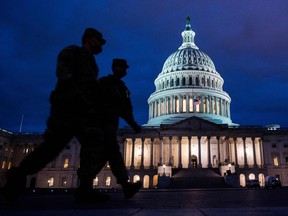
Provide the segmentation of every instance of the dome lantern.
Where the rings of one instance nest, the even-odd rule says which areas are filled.
[[[188,15],[186,18],[186,26],[185,30],[181,33],[183,39],[183,43],[182,44],[179,48],[179,50],[182,49],[189,47],[196,49],[199,49],[195,44],[194,42],[195,32],[192,30],[190,21],[190,17]]]

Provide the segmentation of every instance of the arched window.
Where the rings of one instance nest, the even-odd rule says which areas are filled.
[[[176,86],[179,86],[179,82],[180,82],[178,77],[177,79],[176,77]]]
[[[147,175],[145,175],[143,181],[143,188],[149,188],[149,176]]]
[[[175,86],[174,85],[174,79],[171,79],[170,86],[171,87]]]
[[[158,175],[154,175],[153,178],[153,188],[157,187],[158,183]]]
[[[105,182],[106,186],[110,186],[111,184],[111,177],[109,176],[107,177]]]
[[[265,186],[265,177],[263,173],[260,173],[258,176],[260,186],[263,187]]]
[[[99,180],[97,176],[96,178],[93,179],[93,188],[97,187],[98,185]]]
[[[182,79],[182,86],[185,86],[186,84],[186,78],[184,76]]]
[[[251,175],[250,173],[248,179],[250,180],[254,180],[255,178],[255,174],[251,173]]]
[[[189,77],[189,85],[192,85],[192,77]]]
[[[140,180],[140,176],[139,175],[135,175],[133,178],[133,182],[141,181]]]
[[[199,77],[196,77],[196,86],[199,86]]]
[[[241,187],[245,187],[246,186],[246,182],[245,175],[244,174],[240,174],[239,179],[240,177],[239,181],[240,179],[240,185]]]

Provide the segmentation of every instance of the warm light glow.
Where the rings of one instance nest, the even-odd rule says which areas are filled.
[[[64,168],[68,168],[69,166],[69,159],[67,157],[64,161],[63,169]]]
[[[111,184],[111,177],[108,176],[106,179],[106,186],[110,186]]]

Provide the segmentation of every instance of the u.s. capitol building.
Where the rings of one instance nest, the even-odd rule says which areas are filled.
[[[228,93],[223,90],[224,81],[210,57],[199,49],[194,42],[195,33],[190,26],[190,18],[186,18],[186,27],[182,33],[183,43],[175,52],[170,55],[164,63],[162,70],[154,82],[156,89],[148,98],[149,110],[149,118],[147,124],[143,125],[143,130],[138,134],[134,134],[130,128],[123,128],[119,130],[118,139],[130,177],[130,181],[142,180],[144,188],[189,188],[222,187],[231,186],[236,187],[245,186],[248,179],[259,179],[261,187],[265,184],[264,178],[269,175],[277,176],[282,182],[282,186],[288,186],[288,129],[282,129],[277,124],[263,127],[255,126],[243,126],[232,122],[230,110],[231,99]],[[80,144],[73,138],[60,155],[40,172],[27,178],[27,187],[46,188],[76,188],[78,183],[77,172],[79,165]],[[5,173],[12,166],[17,166],[24,157],[32,151],[42,142],[42,134],[30,133],[12,133],[1,129],[0,134],[0,186],[5,185]],[[94,179],[94,188],[118,188],[116,181],[108,165]]]

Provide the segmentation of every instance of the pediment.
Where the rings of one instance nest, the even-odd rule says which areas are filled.
[[[224,128],[227,128],[227,125],[216,124],[207,120],[194,116],[189,118],[188,118],[170,125],[161,125],[160,127],[163,129],[174,129],[191,130],[220,130]]]

